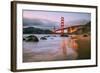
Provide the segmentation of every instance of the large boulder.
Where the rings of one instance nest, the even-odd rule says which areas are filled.
[[[47,38],[46,37],[42,37],[39,39],[43,40],[47,40]]]
[[[25,40],[31,42],[38,42],[39,40],[36,36],[32,35],[28,36],[27,36]]]

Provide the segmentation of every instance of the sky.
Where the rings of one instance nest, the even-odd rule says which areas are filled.
[[[56,26],[60,27],[61,17],[64,17],[64,23],[66,24],[64,24],[67,28],[67,26],[76,25],[84,24],[86,22],[91,20],[91,14],[89,13],[84,13],[80,12],[82,13],[76,12],[62,12],[56,11],[58,12],[54,11],[56,12],[52,11],[42,11],[28,10],[23,10],[23,19],[26,19],[25,23],[28,19],[29,20],[33,21],[33,23],[37,21],[36,20],[38,21],[36,22],[41,21],[40,24],[41,22],[44,24],[40,25],[42,29],[42,25],[44,27],[45,26],[46,27],[47,25],[47,28],[50,28],[50,26]],[[38,26],[39,28],[39,25],[30,24],[32,25],[30,26],[34,25],[32,26]]]

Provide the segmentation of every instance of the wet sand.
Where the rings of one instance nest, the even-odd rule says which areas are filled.
[[[91,57],[91,40],[90,36],[86,37],[81,36],[77,39],[76,43],[77,41],[78,47],[78,51],[77,49],[78,55],[78,59],[90,59]]]
[[[91,55],[89,54],[91,54],[90,50],[91,52],[91,47],[89,46],[91,46],[90,42],[91,44],[90,37],[91,36],[85,37],[82,36],[82,35],[78,35],[80,36],[77,36],[71,39],[72,40],[65,39],[67,40],[62,40],[60,44],[56,47],[58,48],[52,49],[53,48],[49,49],[48,48],[46,49],[42,49],[41,51],[37,51],[33,48],[34,49],[25,49],[24,47],[23,52],[23,62],[32,62],[47,61],[54,61],[69,60],[73,60],[86,59],[90,59]],[[54,42],[56,43],[51,43],[54,45],[58,42]],[[51,47],[50,45],[49,47]]]

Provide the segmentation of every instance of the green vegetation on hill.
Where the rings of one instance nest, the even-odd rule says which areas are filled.
[[[23,28],[23,33],[26,34],[33,34],[31,33],[38,34],[51,34],[53,32],[51,30],[43,29],[33,27],[29,27],[27,28]]]

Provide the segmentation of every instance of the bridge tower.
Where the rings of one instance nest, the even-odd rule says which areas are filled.
[[[65,35],[64,34],[64,17],[61,17],[61,36]]]

